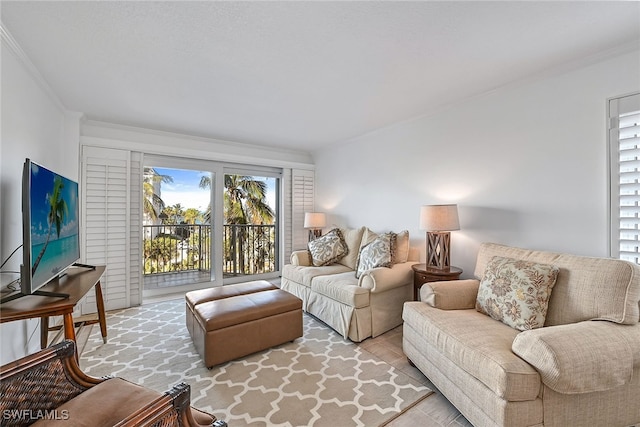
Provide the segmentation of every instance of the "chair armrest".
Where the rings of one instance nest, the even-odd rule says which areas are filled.
[[[479,280],[473,279],[466,279],[461,280],[430,282],[423,284],[420,290],[420,300],[435,308],[446,310],[471,309],[475,307],[479,285]]]
[[[540,373],[543,384],[560,393],[575,394],[605,391],[626,384],[632,379],[634,360],[634,347],[636,353],[640,352],[637,348],[640,341],[640,324],[632,325],[621,325],[605,321],[584,321],[578,323],[545,327],[522,332],[517,335],[512,345],[512,350]]]
[[[16,414],[22,416],[45,411],[53,411],[92,387],[106,381],[110,377],[96,378],[88,376],[81,371],[77,363],[75,342],[67,340],[58,344],[0,367],[0,414]],[[161,425],[178,425],[190,427],[221,426],[226,425],[219,421],[215,424],[216,420],[215,416],[190,408],[190,388],[187,384],[181,383],[126,418],[116,425],[127,427]],[[12,418],[6,421],[7,426],[28,424],[27,420],[20,418]]]
[[[193,410],[190,405],[190,386],[185,383],[180,383],[167,392],[118,423],[113,427],[143,427],[161,425],[178,425],[188,427],[201,427],[210,426],[216,421],[216,417],[199,411]]]
[[[413,273],[411,266],[418,262],[409,262],[394,264],[390,267],[379,267],[363,272],[358,281],[358,286],[369,289],[371,293],[381,292],[406,285],[413,282]]]
[[[290,257],[290,261],[292,265],[299,266],[312,266],[312,260],[310,254],[308,250],[298,250],[292,252]]]
[[[67,340],[60,343],[2,366],[0,370],[0,413],[9,413],[13,410],[20,411],[31,410],[35,411],[52,410],[93,386],[106,380],[108,378],[95,378],[88,376],[81,371],[76,360],[76,347],[73,341]]]

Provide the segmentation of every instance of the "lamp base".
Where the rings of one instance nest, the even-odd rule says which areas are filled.
[[[450,266],[450,232],[427,232],[426,264],[429,267],[441,270],[449,270]]]
[[[322,235],[322,229],[309,229],[308,236],[308,241],[310,242],[316,239]]]

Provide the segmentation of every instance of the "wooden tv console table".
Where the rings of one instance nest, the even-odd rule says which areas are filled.
[[[105,309],[100,280],[106,268],[105,266],[96,266],[94,270],[81,267],[70,267],[61,278],[55,279],[40,289],[43,291],[68,294],[70,298],[49,297],[34,295],[29,295],[4,303],[0,307],[0,323],[41,317],[41,347],[44,348],[48,346],[49,316],[63,316],[64,337],[76,341],[74,322],[72,314],[77,303],[94,287],[95,291],[101,334],[105,343],[107,335]]]

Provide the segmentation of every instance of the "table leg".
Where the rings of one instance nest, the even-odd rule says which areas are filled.
[[[41,349],[45,349],[48,345],[49,322],[49,317],[47,316],[42,316],[40,325],[41,329],[40,332],[41,332],[40,336],[41,340]]]
[[[73,340],[75,343],[76,339],[75,328],[72,313],[66,313],[63,315],[64,329],[64,334],[66,339]]]
[[[107,330],[105,309],[101,287],[100,281],[98,281],[95,286],[95,290],[97,306],[100,328],[103,341],[106,345],[107,339]]]
[[[76,342],[75,326],[74,323],[73,316],[71,312],[63,314],[64,334],[65,338]],[[75,353],[76,361],[79,361],[77,343],[76,344],[76,348]]]

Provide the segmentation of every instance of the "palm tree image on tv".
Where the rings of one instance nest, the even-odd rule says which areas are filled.
[[[78,187],[76,183],[58,175],[44,168],[32,163],[31,176],[30,209],[31,225],[31,250],[32,258],[31,273],[35,283],[44,283],[54,277],[61,271],[79,258],[78,225]]]
[[[61,177],[57,176],[54,179],[54,186],[52,194],[48,196],[49,206],[49,212],[47,217],[49,226],[45,243],[33,264],[32,269],[32,275],[34,274],[38,267],[42,258],[45,253],[49,243],[54,224],[55,226],[57,239],[60,237],[60,230],[65,218],[68,214],[68,205],[62,197],[62,191],[64,187],[64,184]]]

